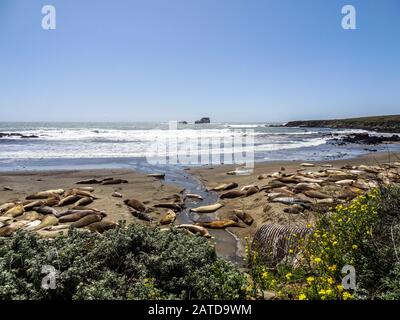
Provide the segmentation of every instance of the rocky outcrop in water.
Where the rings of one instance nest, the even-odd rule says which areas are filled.
[[[199,120],[195,121],[195,124],[201,124],[210,123],[210,118],[208,117],[204,117]]]
[[[367,133],[358,133],[356,134],[351,134],[343,137],[339,139],[337,138],[330,140],[329,142],[333,144],[340,145],[345,145],[349,143],[363,144],[370,145],[375,145],[385,143],[393,143],[400,142],[400,135],[383,136],[371,135]]]
[[[39,136],[35,135],[24,135],[20,133],[1,133],[0,131],[0,138],[9,137],[18,137],[27,139],[30,138],[39,138]]]

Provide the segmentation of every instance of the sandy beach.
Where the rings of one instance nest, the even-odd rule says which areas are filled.
[[[282,204],[269,202],[264,193],[257,193],[248,197],[232,199],[224,199],[219,202],[225,205],[218,212],[219,219],[230,219],[234,216],[233,211],[236,209],[240,209],[251,214],[254,219],[254,223],[250,226],[243,228],[227,228],[240,238],[242,247],[245,243],[245,237],[248,237],[249,241],[260,226],[267,223],[306,225],[315,221],[315,216],[306,211],[300,215],[284,213],[283,210],[286,206]],[[254,172],[250,175],[227,175],[227,172],[234,170],[238,166],[230,165],[226,165],[214,167],[189,169],[189,172],[199,177],[204,184],[210,189],[220,184],[235,182],[239,184],[239,188],[248,185],[253,185],[261,186],[267,184],[267,179],[258,180],[257,177],[262,174],[270,174],[281,171],[287,174],[294,173],[301,168],[300,164],[305,161],[278,161],[274,162],[255,163]],[[321,165],[331,164],[333,168],[340,168],[346,165],[357,166],[362,165],[375,166],[380,164],[398,162],[400,158],[400,153],[371,153],[356,158],[350,159],[330,161],[322,161],[312,162],[316,166],[311,168],[307,168],[307,171],[317,171],[322,169]]]
[[[156,223],[167,209],[153,207],[156,203],[173,201],[177,197],[182,197],[182,187],[156,178],[147,176],[147,174],[125,169],[106,169],[100,170],[44,171],[6,172],[0,174],[0,203],[26,199],[27,195],[44,190],[61,188],[66,190],[77,187],[76,182],[80,180],[94,178],[99,180],[110,177],[117,179],[126,179],[128,183],[116,185],[91,185],[94,189],[94,193],[98,199],[88,206],[103,211],[107,213],[107,219],[117,222],[123,220],[129,223],[149,223],[133,216],[122,200],[132,198],[137,199],[151,209],[150,214]],[[282,204],[269,202],[263,191],[247,197],[243,197],[232,199],[219,199],[218,202],[225,205],[215,213],[214,219],[235,219],[234,209],[243,210],[251,215],[254,221],[250,226],[240,223],[238,227],[230,227],[226,230],[236,235],[239,240],[238,249],[238,256],[242,255],[246,239],[251,239],[259,227],[265,223],[275,223],[287,225],[305,225],[313,222],[315,217],[311,211],[306,211],[301,214],[289,214],[282,211],[286,206]],[[288,175],[301,168],[299,161],[281,161],[277,162],[270,162],[256,163],[253,174],[247,175],[230,175],[226,174],[238,167],[233,165],[209,166],[198,168],[186,168],[185,172],[196,177],[209,189],[223,183],[237,182],[239,189],[247,185],[255,185],[259,187],[266,184],[268,179],[258,179],[257,177],[262,174],[267,175],[276,172],[283,172]],[[399,154],[373,153],[353,159],[317,162],[312,162],[316,166],[306,169],[312,172],[321,170],[323,165],[329,164],[338,169],[345,165],[375,165],[399,161]],[[228,240],[222,240],[218,243],[217,252],[224,253],[232,243]],[[212,235],[217,238],[224,236],[219,230],[212,230]],[[118,192],[122,194],[122,198],[112,197],[113,192]],[[201,201],[196,201],[194,206],[201,206],[208,203]],[[201,215],[200,220],[204,219],[205,215]],[[216,200],[217,195],[212,192]],[[178,222],[182,220],[178,215]]]
[[[129,211],[128,207],[124,205],[123,199],[132,198],[140,199],[146,205],[150,205],[180,191],[178,188],[170,184],[165,184],[153,177],[149,177],[145,174],[124,169],[104,170],[44,171],[16,172],[0,173],[0,203],[3,203],[15,200],[23,200],[28,195],[40,191],[45,190],[62,188],[66,190],[77,187],[76,182],[81,180],[94,178],[100,180],[109,177],[125,179],[128,183],[117,185],[92,185],[95,190],[93,193],[99,198],[87,207],[95,208],[106,212],[109,219],[117,222],[124,219],[127,223],[135,222],[135,219]],[[151,214],[154,218],[158,219],[162,210],[155,209]],[[118,192],[122,194],[123,198],[112,197],[113,192]],[[12,188],[12,191],[3,190],[4,185]]]

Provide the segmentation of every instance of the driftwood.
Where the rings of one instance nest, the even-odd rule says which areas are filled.
[[[261,262],[270,268],[275,268],[278,263],[287,258],[293,260],[298,252],[299,239],[304,239],[305,236],[311,233],[310,228],[295,226],[286,226],[275,224],[266,224],[259,228],[254,237],[252,244],[252,251],[257,253]],[[293,250],[290,254],[289,250]]]

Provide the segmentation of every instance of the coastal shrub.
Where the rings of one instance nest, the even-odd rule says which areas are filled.
[[[296,257],[296,263],[290,265],[280,264],[273,270],[268,270],[258,261],[256,252],[249,253],[248,258],[252,260],[250,273],[253,281],[253,291],[274,290],[283,298],[290,299],[341,299],[345,300],[354,299],[400,299],[400,262],[399,258],[400,246],[400,186],[393,185],[374,190],[365,195],[358,197],[346,205],[340,205],[319,217],[310,235],[306,239],[301,239],[299,248],[289,249],[293,252],[299,251]],[[342,284],[343,275],[341,268],[347,265],[355,266],[357,290],[345,290]]]
[[[245,297],[245,277],[233,264],[217,257],[214,246],[204,238],[187,234],[181,230],[174,229],[162,232],[158,229],[132,223],[99,235],[71,230],[68,237],[60,237],[53,240],[40,238],[34,234],[25,232],[18,232],[9,238],[0,238],[0,299],[171,299],[237,299]],[[57,272],[55,289],[44,290],[41,286],[43,278],[42,269],[45,265],[54,267]]]

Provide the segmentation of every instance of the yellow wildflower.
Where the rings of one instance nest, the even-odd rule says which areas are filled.
[[[342,294],[343,300],[348,300],[352,299],[352,295],[348,292],[343,292],[343,296]]]
[[[298,300],[307,300],[307,298],[305,294],[303,293],[298,296]]]

